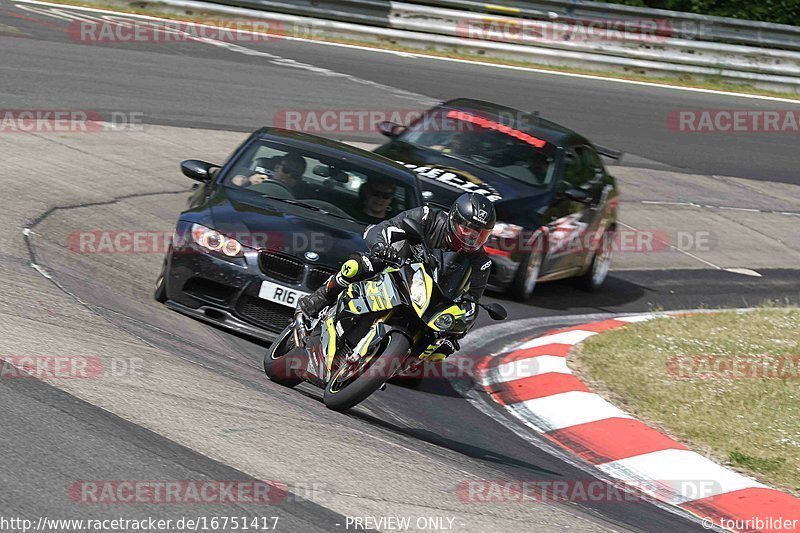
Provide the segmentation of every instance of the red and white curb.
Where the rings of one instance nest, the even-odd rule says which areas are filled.
[[[480,381],[491,397],[512,415],[558,446],[602,471],[606,476],[637,488],[656,487],[651,496],[670,505],[677,506],[703,519],[705,525],[740,531],[800,531],[800,499],[769,487],[717,464],[637,420],[590,390],[567,366],[567,354],[572,347],[588,338],[604,331],[651,319],[657,315],[641,315],[601,321],[553,331],[515,346],[510,351],[488,359],[483,364]]]

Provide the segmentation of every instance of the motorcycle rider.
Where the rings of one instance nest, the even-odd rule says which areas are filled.
[[[339,272],[333,275],[315,292],[300,299],[298,303],[298,311],[309,318],[315,317],[326,307],[332,304],[338,295],[353,282],[365,279],[384,268],[386,263],[391,264],[411,256],[412,247],[405,237],[402,222],[405,218],[416,220],[424,229],[424,237],[430,249],[443,249],[465,254],[470,262],[471,270],[468,285],[468,293],[475,302],[479,301],[487,284],[490,272],[491,261],[483,248],[495,225],[496,217],[494,206],[485,196],[475,193],[465,193],[456,199],[449,211],[425,206],[408,210],[369,228],[365,233],[365,240],[370,252],[355,254],[343,264]],[[451,336],[437,352],[446,357],[458,350],[457,337]],[[462,302],[462,306],[466,312],[466,318],[471,327],[477,317],[477,306],[470,302]]]

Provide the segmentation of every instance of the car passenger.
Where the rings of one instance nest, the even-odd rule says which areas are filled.
[[[304,158],[296,154],[287,153],[286,155],[269,158],[259,158],[254,161],[253,169],[255,173],[249,176],[237,175],[230,181],[234,186],[245,187],[260,184],[268,180],[273,180],[285,186],[291,193],[296,194],[302,185],[302,176],[306,169],[306,163]]]
[[[379,223],[388,218],[396,187],[395,183],[377,178],[371,177],[359,188],[359,197],[360,211],[357,217],[371,224]]]

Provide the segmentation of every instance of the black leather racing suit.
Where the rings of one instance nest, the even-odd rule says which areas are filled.
[[[367,229],[364,236],[368,248],[373,249],[377,244],[390,245],[394,248],[401,259],[407,258],[411,253],[411,248],[408,242],[404,238],[405,233],[402,227],[402,220],[408,218],[416,220],[424,227],[426,242],[431,249],[450,249],[447,242],[448,228],[448,213],[441,209],[424,206],[408,210]],[[471,266],[471,274],[469,280],[469,295],[477,301],[481,298],[488,282],[491,265],[491,260],[482,247],[478,251],[466,254]]]

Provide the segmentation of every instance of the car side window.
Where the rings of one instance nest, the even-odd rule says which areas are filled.
[[[588,146],[578,147],[578,151],[588,168],[591,175],[590,182],[599,182],[604,180],[606,173],[604,166],[600,157],[592,147]]]
[[[569,148],[565,154],[564,181],[568,184],[575,187],[581,187],[589,184],[593,177],[593,173],[592,169],[587,163],[585,157],[573,148]]]
[[[242,154],[222,184],[235,190],[273,198],[298,200],[336,215],[367,223],[377,223],[416,205],[416,197],[413,187],[389,175],[383,175],[376,171],[355,165],[345,159],[333,158],[298,148],[294,148],[275,143],[259,141]]]

